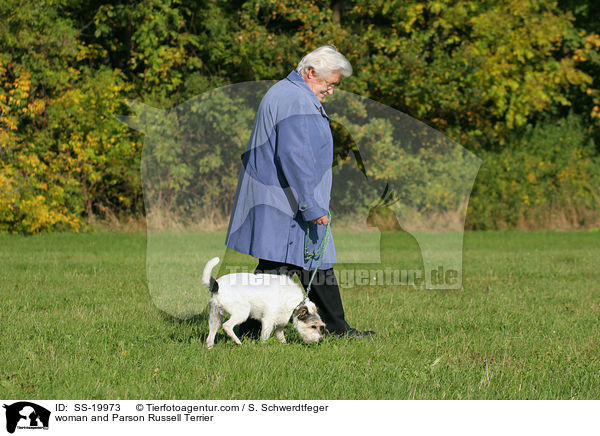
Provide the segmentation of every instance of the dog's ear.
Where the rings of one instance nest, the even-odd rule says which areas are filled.
[[[303,321],[307,319],[309,315],[309,312],[307,306],[304,305],[296,309],[295,314],[295,315],[299,320]]]

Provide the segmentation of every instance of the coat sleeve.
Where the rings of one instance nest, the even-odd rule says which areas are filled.
[[[317,140],[316,124],[311,122],[314,115],[294,115],[279,122],[276,127],[277,143],[276,160],[288,185],[291,189],[302,217],[307,222],[327,215],[328,211],[318,204],[315,198],[315,191],[323,175],[317,173],[316,159],[320,158],[314,154],[311,142]]]

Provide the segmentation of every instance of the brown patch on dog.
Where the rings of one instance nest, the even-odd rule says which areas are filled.
[[[307,319],[309,315],[309,312],[307,306],[302,306],[295,310],[295,315],[298,319],[303,321]]]

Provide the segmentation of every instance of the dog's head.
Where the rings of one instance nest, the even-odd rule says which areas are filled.
[[[311,301],[307,300],[294,310],[292,317],[293,319],[293,325],[303,339],[305,343],[317,343],[322,340],[325,330],[325,325],[319,315],[318,315],[316,306]]]

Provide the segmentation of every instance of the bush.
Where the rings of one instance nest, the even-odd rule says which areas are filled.
[[[533,127],[528,126],[522,133],[512,135],[508,146],[499,152],[483,152],[477,153],[483,162],[472,193],[467,221],[470,229],[541,228],[566,228],[596,225],[599,219],[600,207],[600,160],[594,154],[594,142],[586,132],[580,117],[571,113],[566,118],[558,120],[546,120]]]

